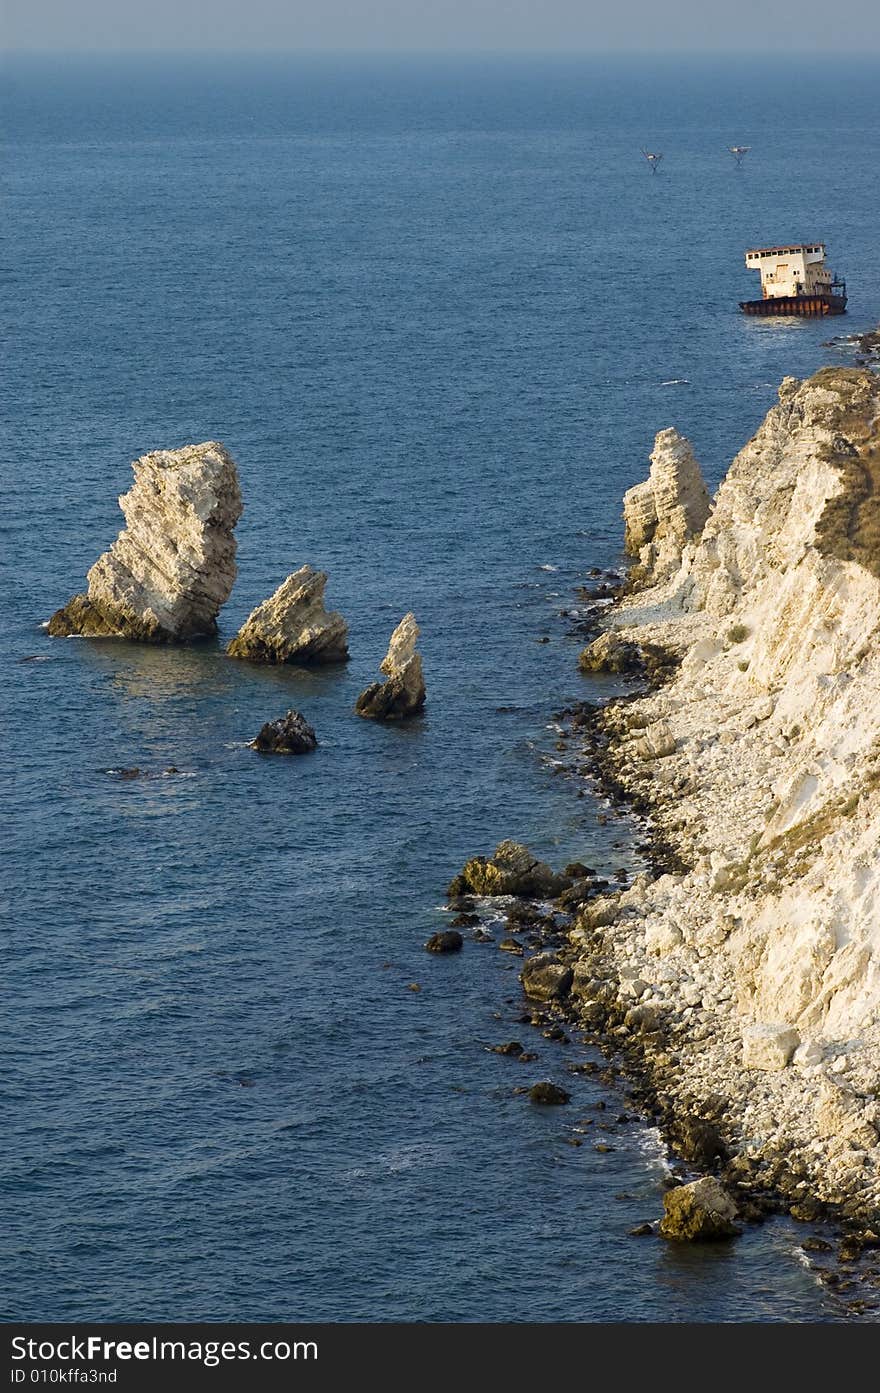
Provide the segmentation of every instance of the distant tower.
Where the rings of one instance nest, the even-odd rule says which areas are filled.
[[[746,154],[749,153],[751,147],[744,145],[736,145],[728,147],[729,153],[733,155],[735,162],[737,168],[741,168]]]
[[[654,152],[643,149],[642,152],[651,169],[653,174],[657,173],[659,163],[663,158],[663,154]]]

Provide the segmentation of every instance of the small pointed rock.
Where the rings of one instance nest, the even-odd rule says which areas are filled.
[[[348,659],[347,624],[341,613],[326,611],[323,597],[328,575],[305,564],[286,579],[271,597],[254,609],[226,650],[231,657],[269,664],[292,663],[310,665],[344,662]]]
[[[358,698],[355,709],[360,716],[383,721],[401,719],[420,714],[425,704],[426,692],[420,655],[415,650],[420,631],[414,615],[410,611],[392,633],[388,651],[379,668],[387,677],[387,682],[371,684]]]

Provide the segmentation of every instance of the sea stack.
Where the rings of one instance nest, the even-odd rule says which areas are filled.
[[[656,436],[648,479],[628,491],[624,496],[625,550],[631,556],[638,557],[642,575],[658,581],[679,566],[684,544],[701,532],[709,516],[711,506],[708,492],[690,442],[675,429],[671,428],[659,432]]]
[[[152,643],[179,642],[214,635],[217,615],[230,593],[236,576],[234,527],[243,510],[235,462],[222,445],[215,441],[147,454],[133,463],[134,485],[118,500],[127,524],[113,544],[88,571],[88,592],[77,595],[51,617],[47,631],[53,636],[116,637]]]
[[[364,717],[383,721],[409,718],[420,713],[425,705],[426,695],[421,659],[415,648],[420,631],[413,612],[408,612],[392,634],[387,654],[379,668],[387,677],[387,682],[371,684],[359,697],[356,704],[356,713]]]
[[[323,596],[328,577],[326,573],[314,570],[310,565],[304,565],[289,576],[267,600],[254,609],[226,650],[231,657],[261,663],[315,665],[345,662],[348,658],[347,623],[340,613],[326,611]]]

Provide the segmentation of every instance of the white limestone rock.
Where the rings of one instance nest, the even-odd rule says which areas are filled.
[[[356,704],[356,713],[364,717],[383,721],[405,719],[419,714],[425,706],[426,692],[421,659],[415,648],[420,631],[413,612],[408,612],[392,634],[387,654],[380,664],[380,670],[388,677],[386,682],[373,684],[360,695]]]
[[[328,577],[326,573],[314,570],[310,565],[304,565],[286,579],[273,595],[253,610],[226,650],[231,657],[262,663],[314,665],[344,662],[348,659],[347,624],[341,613],[327,611],[324,604],[324,592]]]
[[[830,1079],[824,1079],[820,1088],[815,1109],[816,1128],[820,1136],[835,1142],[839,1147],[865,1149],[877,1146],[876,1104],[869,1110],[870,1105],[855,1094],[853,1090]]]
[[[683,936],[677,924],[667,920],[662,920],[647,926],[645,933],[645,946],[647,953],[659,956],[664,956],[674,951],[683,941]]]
[[[790,1026],[782,1024],[756,1024],[746,1027],[743,1034],[743,1063],[746,1068],[770,1071],[777,1071],[787,1067],[800,1042],[798,1032]]]
[[[633,750],[641,759],[650,761],[664,758],[674,753],[677,745],[668,721],[658,721],[646,730],[633,741]]]
[[[629,555],[638,556],[643,576],[655,582],[678,568],[685,544],[702,531],[710,512],[710,497],[689,441],[673,428],[660,431],[656,437],[648,480],[629,490],[624,497],[625,549]]]
[[[234,527],[243,510],[235,461],[218,441],[205,443],[147,454],[133,463],[134,485],[118,500],[128,525],[88,572],[88,593],[77,595],[49,621],[48,632],[53,636],[117,637],[155,643],[185,641],[215,634],[217,614],[229,596],[236,576]]]

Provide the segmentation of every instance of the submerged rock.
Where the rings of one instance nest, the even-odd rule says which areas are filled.
[[[680,1241],[707,1241],[735,1236],[738,1231],[734,1223],[737,1213],[733,1200],[718,1180],[711,1176],[668,1190],[664,1196],[664,1215],[658,1231],[665,1237]]]
[[[421,659],[416,650],[416,644],[420,631],[413,612],[408,612],[392,634],[387,654],[380,665],[380,670],[387,675],[387,682],[371,684],[358,698],[355,709],[360,716],[383,721],[408,718],[419,714],[425,705],[426,695]]]
[[[133,462],[134,484],[118,501],[128,524],[88,572],[88,593],[76,595],[49,620],[48,633],[53,636],[115,637],[154,643],[182,641],[214,635],[218,610],[227,600],[236,576],[234,527],[241,514],[242,506],[236,464],[219,442],[207,442],[174,450],[152,452]]]
[[[310,565],[304,565],[288,577],[269,598],[253,610],[226,650],[231,657],[269,664],[297,663],[305,665],[338,663],[348,660],[347,623],[340,613],[327,611],[324,604],[324,592],[328,577],[326,573],[314,570]]]
[[[264,724],[251,746],[258,751],[290,755],[297,755],[307,753],[316,749],[318,744],[315,731],[300,713],[290,709],[285,716]]]
[[[476,857],[468,861],[449,889],[451,893],[497,896],[512,896],[522,898],[552,898],[562,893],[570,884],[569,878],[554,873],[550,866],[536,859],[525,846],[510,840],[505,840],[497,846],[492,858]]]
[[[531,1086],[528,1095],[531,1102],[541,1105],[563,1105],[571,1102],[571,1095],[563,1088],[549,1081],[541,1081]]]
[[[518,941],[511,937],[505,937],[499,944],[499,950],[508,952],[516,956],[523,956],[525,951],[523,945]]]

